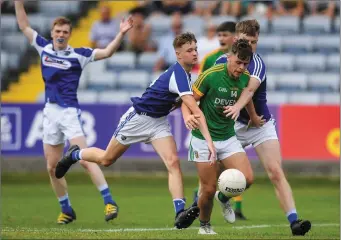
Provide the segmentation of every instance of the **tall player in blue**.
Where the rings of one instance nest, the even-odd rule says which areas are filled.
[[[236,39],[247,39],[254,52],[253,57],[248,67],[250,74],[250,80],[248,85],[235,105],[226,107],[225,112],[226,116],[230,116],[237,121],[235,125],[236,136],[244,147],[252,144],[255,149],[258,156],[267,172],[270,179],[275,187],[275,191],[281,207],[285,213],[290,224],[291,230],[293,235],[304,235],[311,229],[311,223],[307,220],[299,220],[291,188],[286,178],[282,168],[281,161],[280,146],[277,135],[275,125],[275,121],[272,117],[267,105],[266,94],[266,67],[260,55],[255,52],[258,41],[260,26],[256,20],[246,20],[236,24]],[[265,121],[265,124],[261,126],[250,126],[250,119],[244,107],[252,98],[257,115]],[[216,64],[227,62],[227,56],[225,55],[216,60]],[[254,36],[249,34],[252,29],[257,33]],[[225,198],[220,201],[224,202]]]
[[[94,162],[103,166],[108,166],[114,163],[132,144],[140,142],[150,143],[163,161],[168,171],[168,178],[169,190],[172,196],[176,215],[175,220],[175,227],[179,229],[189,227],[199,215],[199,209],[196,205],[185,210],[185,202],[183,186],[182,174],[175,141],[172,135],[168,121],[167,116],[180,99],[186,104],[193,114],[193,118],[197,118],[199,123],[198,126],[207,142],[211,157],[210,156],[211,163],[214,163],[216,154],[212,140],[208,130],[205,118],[202,112],[199,108],[194,98],[190,82],[190,73],[198,58],[196,40],[195,36],[191,33],[183,33],[174,38],[173,45],[178,60],[156,79],[148,87],[141,97],[135,97],[131,99],[133,104],[121,118],[120,122],[110,142],[105,150],[93,147],[80,150],[77,145],[71,146],[65,156],[58,164],[56,170],[56,178],[63,177],[71,166],[73,164],[82,159],[89,162]]]
[[[23,33],[28,39],[32,46],[34,46],[40,55],[42,74],[45,85],[45,95],[46,103],[44,108],[43,131],[44,154],[47,161],[47,167],[52,187],[59,201],[61,208],[61,213],[57,219],[57,223],[62,224],[67,224],[76,219],[76,215],[71,205],[67,190],[67,186],[65,178],[57,179],[55,176],[55,169],[58,162],[63,155],[64,143],[68,139],[71,145],[77,144],[82,148],[86,148],[86,140],[81,126],[80,117],[81,112],[79,108],[77,97],[77,89],[82,71],[88,63],[110,57],[118,48],[126,32],[132,28],[132,19],[130,18],[126,21],[122,21],[120,25],[120,31],[115,39],[104,49],[76,48],[72,48],[68,43],[72,30],[71,22],[67,18],[59,17],[54,20],[51,32],[52,41],[45,39],[30,27],[26,13],[24,8],[23,1],[15,1],[15,7],[16,15],[19,27]],[[105,208],[105,220],[108,221],[117,217],[118,212],[118,208],[112,197],[106,181],[102,172],[97,164],[81,161],[81,165],[87,170],[90,175],[92,180],[100,192],[104,200]]]

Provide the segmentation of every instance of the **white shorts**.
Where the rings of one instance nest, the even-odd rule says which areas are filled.
[[[270,120],[261,127],[259,128],[252,127],[252,128],[247,129],[247,125],[244,124],[237,121],[234,126],[237,138],[241,143],[243,147],[245,147],[251,144],[255,147],[264,142],[268,140],[274,139],[278,139],[278,138],[275,126],[276,120],[271,118]]]
[[[43,143],[53,145],[57,145],[65,143],[66,140],[72,139],[80,136],[84,136],[83,128],[82,127],[80,118],[81,114],[81,110],[73,107],[64,108],[56,104],[52,103],[46,103],[43,112]]]
[[[237,139],[235,136],[234,136],[224,141],[215,141],[213,142],[216,149],[217,155],[217,160],[223,160],[233,155],[233,154],[241,152],[245,152],[241,144]],[[203,140],[192,136],[189,148],[188,161],[201,162],[208,162],[209,160],[209,152],[206,140]]]
[[[155,118],[150,117],[145,115],[138,115],[135,110],[132,106],[121,118],[117,128],[114,134],[115,138],[123,145],[129,145],[134,143],[141,142],[149,143],[154,140],[165,137],[172,136],[170,126],[168,122],[167,117]]]

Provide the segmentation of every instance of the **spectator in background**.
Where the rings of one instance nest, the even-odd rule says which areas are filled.
[[[293,16],[302,17],[304,12],[304,1],[302,0],[280,0],[276,2],[275,10],[277,15],[284,16],[289,15]]]
[[[223,1],[222,2],[221,8],[220,15],[228,15],[232,16],[239,17],[242,15],[242,2],[243,2],[244,5],[246,5],[250,2],[248,1]],[[245,14],[245,11],[244,12]]]
[[[217,26],[211,23],[208,23],[206,26],[206,36],[203,36],[198,38],[198,42],[197,44],[198,48],[199,62],[201,62],[205,55],[212,51],[220,47],[219,43],[216,33]]]
[[[176,36],[182,33],[183,26],[182,17],[180,13],[175,13],[172,15],[172,19],[171,28],[172,32],[168,35],[160,39],[158,46],[158,59],[154,67],[155,72],[164,70],[168,69],[170,65],[174,64],[177,60],[173,46],[173,41]]]
[[[105,48],[115,37],[118,34],[119,30],[119,21],[116,20],[111,18],[111,10],[109,6],[105,6],[100,7],[100,20],[95,22],[92,26],[90,37],[92,44],[92,48]],[[120,46],[119,50],[123,48],[121,47]]]
[[[308,4],[309,14],[314,15],[323,15],[327,16],[331,18],[334,18],[337,8],[336,4],[338,3],[339,5],[339,2],[331,1],[308,1],[307,4]]]
[[[182,14],[187,14],[191,13],[193,9],[192,5],[192,1],[186,0],[164,0],[162,1],[153,1],[152,3],[152,7],[154,12],[159,12],[167,15],[171,15],[174,13],[179,12]]]
[[[134,22],[134,26],[127,34],[127,39],[125,49],[128,51],[132,51],[137,54],[140,54],[141,52],[150,51],[155,51],[156,47],[154,43],[150,40],[151,31],[151,27],[150,25],[145,23],[145,15],[146,13],[144,8],[138,7],[133,9],[128,13],[130,13],[132,17]]]
[[[215,1],[213,0],[211,1],[195,1],[194,4],[194,14],[205,17],[210,17],[213,15],[218,15],[220,12],[220,5],[221,5],[219,1]]]
[[[256,18],[261,16],[265,16],[270,20],[271,20],[273,15],[274,1],[258,1],[256,2],[249,2],[246,7],[247,7],[247,15],[252,16]]]

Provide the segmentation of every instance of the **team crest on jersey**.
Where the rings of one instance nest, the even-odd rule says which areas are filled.
[[[197,159],[199,158],[199,155],[197,151],[194,151],[194,154]]]
[[[47,66],[61,69],[65,70],[70,68],[71,66],[71,62],[67,60],[63,59],[59,59],[51,57],[47,55],[43,55],[42,60],[43,65]]]

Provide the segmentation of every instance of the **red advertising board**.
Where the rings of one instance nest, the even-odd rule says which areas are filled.
[[[340,157],[340,106],[332,105],[334,106],[301,106],[285,105],[280,108],[281,123],[280,127],[281,139],[281,145],[283,158],[287,160],[327,160],[338,161]]]

